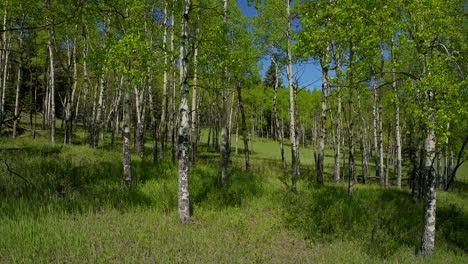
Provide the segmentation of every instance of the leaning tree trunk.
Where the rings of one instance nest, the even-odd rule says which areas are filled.
[[[324,56],[321,60],[322,78],[322,88],[321,111],[320,125],[319,136],[319,147],[318,151],[317,172],[317,181],[319,184],[323,184],[324,166],[325,148],[326,126],[326,122],[327,102],[329,86],[328,73],[328,66],[329,48],[328,46],[326,52]]]
[[[286,13],[288,21],[287,26],[287,73],[289,85],[290,94],[289,95],[289,101],[290,131],[291,152],[292,156],[292,168],[293,172],[292,181],[292,191],[296,192],[296,184],[297,180],[300,175],[300,163],[298,155],[299,152],[298,149],[296,137],[295,118],[295,88],[293,82],[292,58],[291,43],[292,36],[291,35],[291,25],[290,4],[290,0],[286,0],[287,5],[286,9]]]
[[[187,224],[190,219],[189,186],[189,168],[190,164],[189,159],[189,117],[188,119],[189,111],[188,103],[189,97],[189,85],[188,81],[189,75],[189,62],[188,53],[189,45],[188,41],[189,35],[189,24],[188,26],[189,13],[191,6],[191,0],[184,0],[183,5],[183,12],[181,30],[180,64],[180,75],[181,91],[180,106],[179,110],[180,114],[180,125],[178,134],[179,140],[178,139],[179,148],[178,146],[179,154],[179,170],[178,205],[179,216],[182,224]]]

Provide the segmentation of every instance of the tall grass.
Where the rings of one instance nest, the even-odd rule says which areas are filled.
[[[0,263],[99,262],[160,263],[359,263],[466,263],[468,218],[466,189],[462,187],[453,192],[438,192],[436,256],[426,261],[415,256],[422,228],[422,204],[411,202],[409,190],[384,189],[376,185],[357,185],[353,200],[348,200],[345,185],[330,185],[320,186],[310,183],[305,169],[296,194],[289,192],[287,176],[279,168],[276,143],[264,140],[255,142],[252,173],[244,173],[241,155],[234,156],[230,169],[230,186],[222,187],[219,181],[217,153],[200,152],[198,166],[192,169],[190,182],[192,217],[191,225],[179,225],[177,214],[177,168],[169,161],[152,162],[133,157],[132,162],[133,187],[128,191],[122,184],[121,150],[118,145],[95,150],[83,145],[51,145],[46,138],[31,139],[24,136],[17,140],[0,139],[0,194]],[[305,149],[302,158],[306,166],[309,153]]]

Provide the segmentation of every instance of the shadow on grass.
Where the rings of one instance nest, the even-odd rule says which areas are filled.
[[[142,161],[137,157],[132,158],[132,188],[128,189],[123,186],[123,166],[120,156],[112,154],[103,158],[101,150],[94,150],[84,147],[80,149],[74,149],[58,145],[47,145],[33,144],[21,147],[17,147],[13,150],[0,150],[0,157],[6,158],[12,170],[28,180],[30,184],[15,176],[7,173],[0,174],[0,188],[1,210],[0,217],[5,217],[24,214],[42,215],[44,211],[62,213],[81,213],[91,211],[98,212],[108,207],[122,211],[127,211],[135,207],[151,207],[166,212],[177,210],[177,196],[178,184],[177,167],[168,161],[159,161],[156,165],[151,161]],[[200,165],[191,170],[191,203],[196,206],[217,209],[234,206],[242,206],[244,202],[262,194],[261,180],[254,174],[249,174],[234,168],[229,171],[230,179],[230,185],[226,187],[220,187],[217,163],[213,163],[201,161]]]
[[[367,254],[379,256],[384,259],[390,257],[398,251],[400,247],[418,248],[420,244],[420,238],[423,225],[423,203],[414,203],[408,192],[393,189],[367,188],[356,188],[353,200],[349,200],[345,186],[322,186],[314,185],[297,194],[282,192],[278,196],[282,205],[282,215],[284,223],[289,227],[300,232],[306,240],[321,242],[330,242],[334,240],[348,240],[357,242]],[[455,205],[439,205],[437,209],[437,243],[442,244],[457,253],[462,254],[468,250],[468,244],[464,236],[467,231],[468,215]]]

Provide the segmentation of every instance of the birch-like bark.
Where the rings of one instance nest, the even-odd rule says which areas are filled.
[[[173,163],[175,163],[177,154],[177,139],[176,135],[177,133],[177,119],[181,117],[177,117],[176,106],[176,59],[174,55],[172,58],[173,71],[172,72],[172,82],[171,111],[170,123],[171,131],[171,159]],[[174,8],[176,2],[177,1],[173,0],[173,4],[171,24],[171,54],[174,54],[175,48],[175,14]]]
[[[327,103],[329,87],[328,72],[329,47],[327,47],[325,54],[321,60],[322,80],[322,90],[321,109],[321,113],[319,135],[319,146],[318,150],[317,173],[317,181],[319,184],[323,184],[324,166],[325,148],[326,126],[326,121]]]
[[[428,91],[427,95],[429,106],[429,110],[428,119],[430,124],[426,126],[426,131],[425,150],[426,154],[424,158],[425,171],[424,171],[426,183],[426,199],[425,203],[424,226],[421,245],[420,255],[427,257],[433,255],[435,242],[436,206],[435,172],[433,164],[435,159],[435,145],[436,141],[434,127],[435,127],[434,110],[432,106],[432,103],[434,99],[434,95],[432,91]]]
[[[220,158],[221,178],[221,182],[223,186],[228,185],[228,178],[227,169],[229,160],[230,152],[229,126],[229,116],[228,112],[229,106],[229,90],[227,81],[223,84],[222,99],[221,122],[221,139]],[[226,31],[228,27],[227,23],[228,15],[228,0],[224,0],[223,17],[223,21]],[[227,66],[225,66],[223,70],[223,77],[227,80]],[[226,56],[228,56],[227,47],[227,36],[225,36],[226,42],[225,41],[226,49]]]
[[[180,125],[178,135],[179,166],[178,195],[178,205],[179,217],[183,225],[189,223],[190,217],[189,188],[189,168],[190,164],[189,159],[189,108],[188,104],[189,98],[189,82],[188,84],[189,62],[188,53],[189,45],[188,41],[189,35],[189,14],[191,6],[191,0],[184,0],[183,5],[183,13],[181,27],[180,67],[180,72],[181,94],[179,111],[180,113]]]
[[[298,149],[296,137],[295,118],[295,88],[293,82],[292,56],[291,45],[291,38],[292,40],[291,31],[291,23],[290,4],[290,0],[286,0],[286,15],[288,20],[287,25],[286,38],[287,36],[287,75],[289,84],[290,96],[289,101],[290,131],[291,152],[292,156],[292,168],[293,172],[292,181],[292,191],[296,192],[296,184],[297,180],[300,175],[300,163],[298,155]]]
[[[382,104],[382,100],[381,89],[379,89],[378,92],[378,115],[377,134],[378,138],[379,158],[379,168],[380,182],[382,186],[386,186],[385,184],[384,163],[384,153],[383,148],[384,150],[383,137],[383,126],[382,109],[383,111]]]
[[[334,183],[336,184],[340,182],[340,155],[341,147],[340,149],[341,139],[341,131],[342,123],[341,116],[342,100],[341,89],[342,88],[338,87],[337,96],[337,107],[336,128],[336,133],[335,146],[334,151],[335,149],[334,160]],[[337,67],[337,71],[341,71],[341,67]]]
[[[144,146],[144,133],[145,109],[145,95],[146,87],[143,87],[139,90],[136,84],[134,87],[135,98],[136,112],[137,117],[136,134],[136,143],[135,141],[136,150],[140,156],[141,160],[145,159],[144,158],[144,153],[145,149]]]
[[[125,87],[124,108],[122,127],[123,139],[123,159],[124,179],[124,183],[127,188],[130,188],[132,179],[131,174],[131,164],[130,141],[130,133],[131,115],[130,117],[131,112],[130,91],[127,82],[127,87]]]
[[[103,113],[103,109],[105,102],[105,97],[107,85],[105,81],[105,74],[103,74],[100,79],[99,86],[99,97],[97,106],[95,112],[95,118],[93,124],[91,124],[92,129],[90,135],[92,139],[92,143],[91,147],[96,148],[98,147],[99,143],[99,132],[103,124],[102,119]]]
[[[8,67],[10,51],[10,44],[11,46],[10,39],[11,39],[10,34],[7,34],[6,26],[7,24],[8,11],[5,6],[3,21],[3,27],[2,42],[2,46],[3,50],[1,52],[0,78],[1,89],[0,94],[1,98],[0,103],[0,131],[3,124],[5,109],[5,100],[6,90],[7,86],[6,85],[8,77]],[[6,5],[8,2],[6,0]]]
[[[164,66],[163,89],[163,93],[161,113],[161,118],[159,127],[160,145],[160,158],[163,159],[164,157],[166,138],[167,140],[167,125],[168,97],[169,73],[167,45],[168,21],[168,1],[166,1],[164,7],[163,23],[164,25],[163,43],[164,59]]]
[[[55,126],[56,128],[55,121],[55,76],[54,57],[52,44],[53,28],[52,28],[48,30],[48,37],[47,41],[49,57],[49,70],[50,72],[49,81],[50,87],[49,85],[50,92],[49,97],[50,95],[50,111],[51,133],[51,142],[55,144]]]
[[[193,75],[192,98],[192,108],[191,119],[192,123],[191,132],[191,156],[192,166],[196,165],[197,152],[198,134],[198,124],[197,120],[198,112],[197,96],[198,84],[198,73],[197,69],[198,65],[198,46],[194,47],[193,64],[194,62],[193,71]],[[197,27],[196,33],[199,37],[199,28]],[[197,15],[197,21],[199,21],[199,17]]]
[[[368,175],[368,159],[367,146],[367,142],[366,138],[367,132],[364,116],[362,112],[360,96],[359,94],[357,98],[358,102],[358,110],[360,118],[360,139],[361,145],[362,165],[362,169],[363,183],[366,184]]]
[[[22,63],[22,59],[20,56],[19,60],[19,64],[18,67],[17,76],[16,91],[15,98],[14,119],[12,136],[14,140],[16,138],[17,130],[18,123],[20,119],[19,106],[19,102],[21,83],[21,73]],[[21,53],[22,51],[23,35],[21,31],[19,38],[19,49]]]
[[[394,45],[395,42],[392,38],[392,50],[391,54],[392,58],[392,64],[393,68],[392,72],[392,85],[395,98],[395,140],[396,162],[395,166],[396,176],[396,184],[397,188],[401,188],[402,168],[402,154],[401,147],[402,141],[401,143],[400,114],[400,102],[398,94],[396,75],[395,62]]]
[[[378,132],[378,123],[379,115],[378,117],[379,112],[377,110],[377,106],[378,96],[376,84],[374,79],[372,79],[373,91],[373,104],[372,108],[373,126],[373,134],[374,156],[375,168],[376,176],[377,178],[381,177],[380,172],[379,164],[380,159],[379,155],[380,153],[379,149]]]
[[[278,65],[276,61],[273,56],[271,56],[271,60],[272,62],[275,66],[275,80],[274,89],[273,106],[273,110],[274,122],[276,126],[277,136],[280,143],[280,153],[283,169],[285,171],[287,170],[287,166],[285,157],[284,152],[284,137],[283,130],[284,129],[280,128],[280,124],[278,116],[277,105],[277,95],[279,86],[279,82]]]
[[[73,127],[73,109],[76,90],[77,86],[78,72],[77,65],[77,61],[76,56],[77,58],[76,47],[76,38],[73,43],[72,58],[73,68],[72,85],[71,90],[68,95],[65,110],[66,127],[65,130],[64,144],[72,144]],[[74,28],[77,29],[77,26]]]

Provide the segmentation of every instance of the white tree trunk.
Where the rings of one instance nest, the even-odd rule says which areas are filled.
[[[424,218],[424,226],[420,254],[425,257],[433,255],[435,242],[436,220],[436,204],[435,173],[433,164],[435,159],[435,145],[436,141],[434,128],[435,123],[432,105],[434,95],[432,91],[428,91],[427,94],[429,106],[429,112],[428,119],[430,124],[426,126],[426,131],[425,150],[426,154],[424,158],[425,171],[426,191],[425,211]]]
[[[322,92],[321,109],[321,113],[319,135],[319,146],[318,150],[317,173],[317,181],[319,184],[323,184],[324,168],[325,147],[326,129],[326,121],[327,103],[329,86],[328,73],[328,67],[329,47],[327,47],[327,50],[324,56],[321,60],[322,78]]]
[[[191,0],[184,0],[183,5],[183,12],[181,28],[180,66],[180,72],[181,94],[179,111],[180,113],[180,125],[178,135],[179,139],[178,142],[179,158],[178,203],[178,210],[180,219],[183,225],[189,223],[190,217],[189,188],[189,120],[189,108],[188,104],[189,98],[189,85],[188,81],[189,67],[189,62],[188,53],[189,45],[188,41],[189,35],[189,13],[191,6]]]
[[[6,85],[8,77],[8,66],[10,50],[10,36],[6,30],[8,12],[6,7],[4,11],[3,24],[2,47],[0,61],[1,61],[0,68],[0,97],[1,95],[0,104],[0,129],[1,129],[4,117],[5,105]]]
[[[275,66],[275,82],[274,89],[273,106],[273,110],[274,122],[276,126],[276,128],[278,139],[280,143],[280,152],[282,163],[283,170],[285,171],[287,170],[287,166],[285,157],[284,152],[284,137],[283,130],[282,126],[280,129],[280,124],[278,116],[277,105],[277,96],[279,85],[279,80],[278,65],[273,56],[272,55],[271,59]]]
[[[163,93],[161,113],[161,118],[159,127],[160,147],[160,158],[163,159],[164,157],[166,138],[167,140],[167,121],[168,101],[169,69],[168,61],[167,42],[168,24],[167,26],[168,14],[168,1],[166,1],[164,7],[164,16],[163,20],[164,28],[163,42],[164,58],[164,66],[163,89]]]
[[[340,182],[340,155],[341,147],[340,149],[341,139],[341,125],[342,127],[341,115],[342,101],[341,90],[342,89],[338,88],[337,95],[338,104],[337,105],[336,129],[335,149],[334,162],[334,183],[336,184]]]
[[[124,184],[128,189],[131,185],[132,180],[131,175],[131,163],[130,142],[130,138],[131,132],[130,134],[131,115],[130,117],[131,112],[130,91],[129,91],[128,82],[125,88],[126,90],[124,100],[124,110],[122,126],[123,140],[123,158],[124,180]]]
[[[220,157],[221,179],[222,186],[226,186],[228,183],[228,177],[227,170],[229,159],[230,154],[229,123],[229,116],[228,112],[229,106],[229,93],[227,73],[227,65],[223,70],[223,75],[225,80],[227,80],[223,84],[222,99],[221,122],[221,140]],[[224,0],[224,4],[223,23],[227,30],[228,27],[227,21],[228,9],[228,0]],[[226,41],[225,43],[226,47],[226,51],[225,55],[228,56],[227,47],[227,36],[225,36]],[[229,59],[225,57],[226,61]]]
[[[290,134],[291,149],[292,159],[292,168],[293,172],[292,181],[292,190],[296,192],[296,184],[297,180],[300,175],[300,163],[298,155],[299,152],[298,149],[296,137],[295,118],[295,88],[293,82],[292,56],[291,45],[291,38],[292,40],[291,31],[291,25],[290,4],[290,0],[286,0],[286,13],[288,21],[287,26],[287,74],[290,92],[289,99]]]
[[[373,86],[373,104],[372,108],[373,126],[373,135],[374,155],[375,169],[376,177],[383,177],[380,174],[379,162],[380,162],[379,154],[380,154],[379,148],[378,133],[378,121],[379,119],[377,107],[378,95],[375,80],[372,80]]]
[[[396,162],[395,168],[396,174],[396,184],[397,188],[401,188],[402,168],[402,154],[401,147],[402,141],[401,143],[400,120],[400,102],[398,94],[397,85],[395,63],[394,44],[394,40],[392,40],[392,63],[393,67],[392,80],[392,85],[395,98],[395,140]]]
[[[198,61],[197,62],[198,54],[198,46],[194,47],[193,64],[194,62],[193,71],[193,75],[192,98],[192,108],[191,119],[192,123],[191,132],[191,150],[192,156],[191,154],[192,165],[195,166],[196,164],[197,149],[198,139],[198,124],[197,119],[198,113],[197,94],[198,86],[197,88],[198,82],[198,77],[197,73]],[[196,33],[197,31],[197,37],[199,34],[199,30],[197,27]],[[199,17],[196,18],[199,20]]]
[[[12,136],[14,140],[16,138],[17,130],[18,123],[20,119],[19,106],[19,102],[21,83],[21,75],[22,59],[20,56],[19,60],[19,64],[18,66],[17,77],[16,90],[15,99],[14,118],[13,131]],[[22,37],[22,33],[21,31],[19,38],[19,49],[21,53],[22,51],[22,41],[23,41]]]
[[[50,111],[51,133],[51,142],[55,144],[55,78],[54,57],[52,43],[52,36],[53,34],[52,29],[48,31],[48,40],[47,40],[49,56],[49,68],[50,74],[49,78],[50,88]]]

